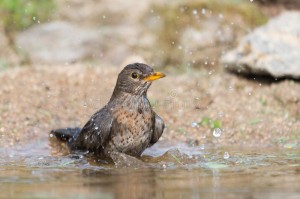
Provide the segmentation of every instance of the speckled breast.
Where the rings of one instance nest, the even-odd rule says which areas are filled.
[[[112,126],[111,138],[108,147],[112,150],[116,150],[130,155],[139,156],[149,145],[150,141],[152,137],[154,126],[154,115],[148,100],[142,97],[136,97],[138,98],[125,99],[121,105],[117,107],[112,110],[114,118]]]

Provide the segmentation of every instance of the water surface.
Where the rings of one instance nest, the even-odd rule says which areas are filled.
[[[300,198],[300,151],[295,149],[276,150],[261,149],[208,148],[204,146],[190,146],[178,143],[174,144],[159,143],[145,152],[142,158],[144,165],[117,168],[113,165],[99,163],[99,161],[79,154],[73,155],[54,153],[48,142],[43,141],[12,149],[0,149],[0,183],[0,198],[132,198],[262,198]]]

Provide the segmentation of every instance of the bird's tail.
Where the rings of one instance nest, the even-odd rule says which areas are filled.
[[[81,130],[81,128],[63,128],[59,129],[55,129],[50,132],[50,135],[54,136],[60,140],[64,142],[69,142],[76,139],[79,134]]]

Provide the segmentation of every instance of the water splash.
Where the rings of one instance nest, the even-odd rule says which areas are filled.
[[[228,152],[224,152],[223,158],[226,159],[228,159],[230,156]]]
[[[191,125],[193,128],[199,127],[198,123],[196,122],[192,122]]]
[[[213,131],[213,136],[217,138],[221,136],[222,132],[223,131],[219,128],[215,128]]]

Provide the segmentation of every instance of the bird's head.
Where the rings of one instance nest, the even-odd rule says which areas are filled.
[[[116,86],[115,91],[120,92],[124,92],[136,95],[145,95],[152,82],[152,81],[165,77],[165,74],[158,72],[154,72],[153,68],[145,64],[139,63],[133,63],[135,64],[130,64],[125,67],[119,74]]]

